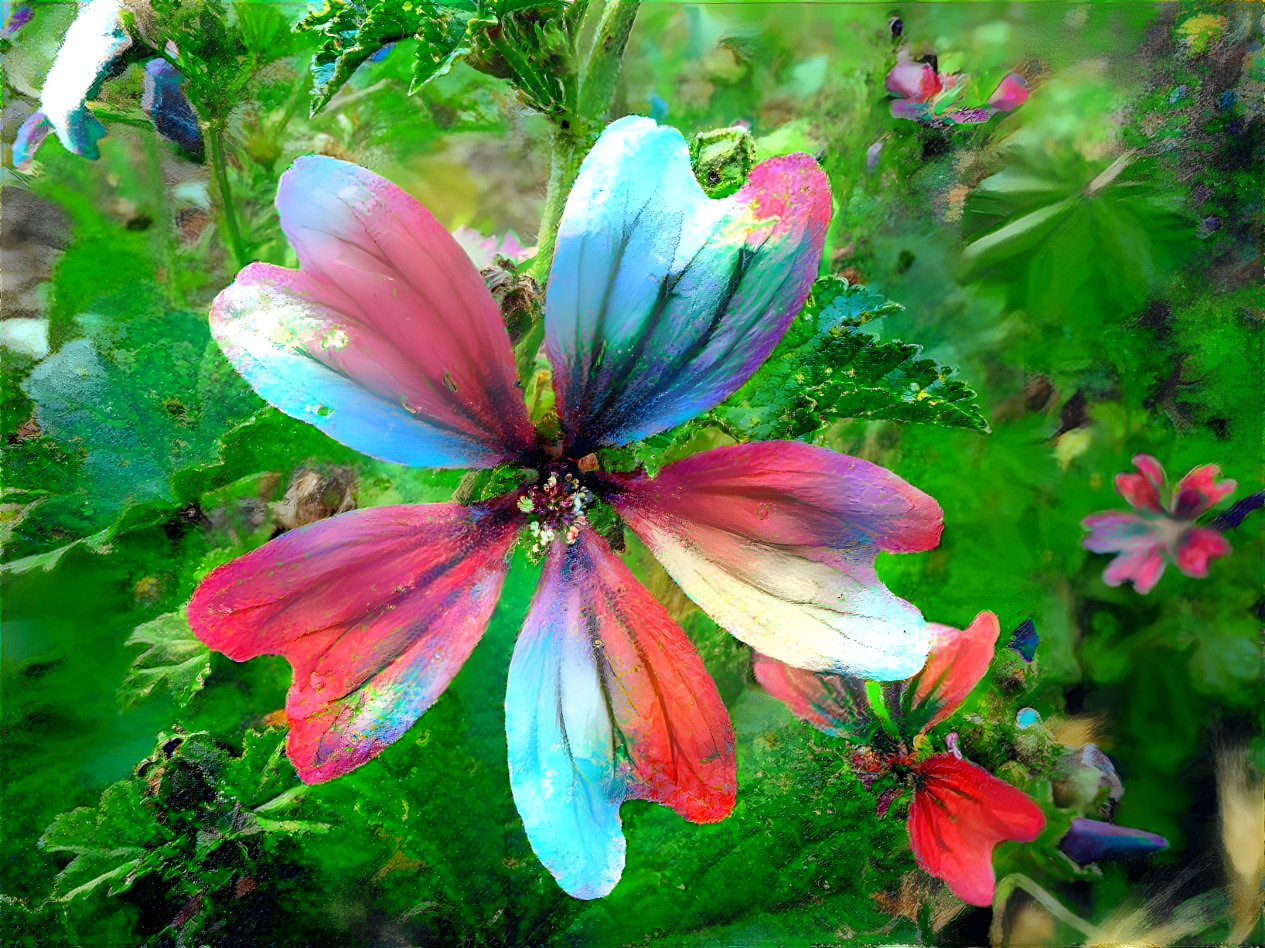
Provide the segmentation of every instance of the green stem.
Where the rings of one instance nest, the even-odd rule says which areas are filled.
[[[602,5],[590,48],[577,77],[579,85],[578,108],[574,114],[553,117],[550,175],[532,275],[543,285],[547,282],[555,247],[558,224],[584,154],[606,122],[622,63],[623,54],[640,5],[640,0],[607,0]],[[592,9],[585,18],[594,15]]]
[[[223,142],[223,125],[219,122],[211,122],[208,127],[209,151],[224,231],[227,238],[227,242],[239,268],[246,266],[250,261],[237,221],[228,178]]]
[[[993,917],[990,929],[990,943],[995,946],[1003,945],[1005,908],[1011,894],[1017,889],[1023,890],[1058,920],[1082,933],[1088,941],[1096,941],[1098,933],[1096,927],[1073,914],[1054,896],[1029,877],[1020,873],[1010,873],[997,883],[993,904]]]
[[[574,182],[585,148],[580,136],[569,126],[564,128],[559,124],[553,126],[551,140],[551,157],[550,172],[540,230],[537,241],[537,252],[531,273],[543,287],[547,282],[555,247],[558,226],[570,190]]]
[[[604,5],[580,77],[579,112],[585,119],[594,120],[600,125],[605,122],[621,69],[624,52],[640,6],[640,0],[607,0]]]

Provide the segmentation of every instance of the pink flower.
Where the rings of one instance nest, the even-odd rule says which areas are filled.
[[[1081,525],[1091,531],[1081,542],[1086,549],[1098,553],[1118,553],[1103,573],[1104,582],[1114,587],[1131,580],[1137,593],[1145,594],[1153,589],[1171,560],[1184,575],[1197,578],[1207,577],[1209,561],[1232,552],[1230,544],[1216,528],[1196,526],[1195,520],[1237,488],[1235,480],[1215,481],[1221,470],[1215,465],[1206,465],[1189,472],[1169,493],[1164,472],[1157,459],[1141,453],[1132,458],[1140,473],[1123,472],[1115,477],[1115,488],[1138,512],[1103,511],[1084,518]]]
[[[519,263],[531,254],[531,248],[524,248],[513,231],[508,231],[502,236],[487,236],[472,228],[463,225],[452,230],[452,236],[467,254],[476,267],[483,269],[493,264],[497,256],[507,257]]]
[[[754,667],[757,680],[796,715],[826,733],[845,736],[868,747],[854,756],[854,767],[867,787],[893,771],[906,774],[914,789],[907,820],[911,849],[920,868],[946,881],[954,895],[971,904],[990,905],[996,884],[991,855],[996,845],[1005,840],[1032,842],[1044,828],[1045,818],[1037,804],[1023,792],[962,757],[952,739],[946,752],[927,755],[925,732],[950,716],[983,677],[990,663],[1000,630],[996,614],[984,611],[964,630],[932,623],[932,646],[924,668],[910,680],[882,684],[877,708],[871,702],[875,696],[865,683],[847,675],[811,673],[757,654]],[[899,785],[882,792],[877,810],[883,816],[899,789]]]
[[[481,469],[503,464],[526,469],[520,487],[487,501],[370,507],[301,527],[208,574],[194,593],[187,616],[199,639],[236,660],[280,653],[295,670],[286,705],[288,754],[306,783],[328,780],[365,764],[396,740],[437,700],[487,628],[521,532],[543,556],[543,568],[508,670],[505,705],[509,782],[530,844],[564,889],[580,899],[606,895],[621,877],[625,849],[618,809],[629,798],[659,802],[695,822],[719,821],[733,808],[736,787],[733,734],[725,707],[689,639],[589,521],[603,503],[624,519],[689,596],[731,633],[784,660],[820,669],[907,674],[925,659],[929,636],[919,610],[884,588],[873,567],[878,553],[929,549],[939,541],[942,513],[933,499],[876,465],[807,444],[778,442],[724,446],[668,464],[655,477],[602,470],[603,451],[662,432],[716,405],[737,390],[767,357],[800,309],[816,274],[831,209],[828,179],[806,154],[771,158],[755,166],[741,190],[721,200],[707,198],[692,174],[687,143],[676,130],[631,116],[609,126],[584,161],[560,222],[543,318],[561,441],[537,433],[528,413],[509,340],[493,299],[466,253],[418,202],[379,176],[332,158],[304,157],[282,176],[277,201],[282,227],[297,253],[300,270],[253,263],[212,304],[212,333],[235,366],[271,404],[372,457],[413,466]]]
[[[889,70],[885,82],[887,90],[897,97],[890,104],[891,116],[931,124],[978,124],[986,121],[999,112],[1011,111],[1024,103],[1029,95],[1026,79],[1016,73],[1007,74],[984,104],[963,106],[956,101],[962,94],[968,77],[958,73],[940,74],[931,64],[901,60]]]

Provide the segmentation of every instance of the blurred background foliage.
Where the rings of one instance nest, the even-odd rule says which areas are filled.
[[[1263,939],[1256,863],[1234,859],[1225,841],[1251,825],[1262,748],[1263,521],[1248,517],[1203,581],[1170,570],[1149,596],[1101,582],[1106,559],[1080,548],[1084,515],[1125,505],[1111,485],[1136,452],[1155,454],[1173,475],[1213,462],[1247,494],[1265,487],[1261,238],[1265,76],[1259,4],[1167,4],[643,4],[629,40],[612,112],[650,114],[687,135],[745,122],[761,156],[808,150],[829,173],[837,207],[822,269],[897,303],[864,329],[923,346],[921,357],[957,368],[990,432],[849,410],[792,433],[887,466],[940,500],[947,529],[933,552],[880,559],[880,575],[933,620],[964,627],[979,610],[995,610],[1005,631],[1033,619],[1041,639],[1033,665],[1000,651],[994,675],[953,722],[968,754],[1020,784],[1045,806],[1051,827],[1036,844],[998,849],[998,876],[1020,871],[1034,884],[991,911],[966,908],[914,868],[901,819],[880,819],[848,764],[847,747],[795,721],[750,679],[748,653],[691,607],[633,542],[628,556],[699,644],[738,730],[739,802],[726,822],[693,827],[659,806],[626,804],[629,866],[610,897],[586,904],[565,896],[531,854],[508,792],[502,706],[505,669],[536,575],[520,554],[484,642],[435,707],[374,763],[326,786],[303,788],[279,750],[288,667],[277,657],[237,665],[192,640],[180,612],[201,575],[281,531],[356,506],[448,499],[461,477],[372,462],[262,404],[220,356],[206,329],[205,308],[238,267],[215,219],[216,191],[207,167],[184,160],[135,119],[141,86],[135,67],[105,85],[97,109],[110,129],[93,164],[46,142],[33,169],[5,173],[3,390],[4,710],[3,924],[7,944],[595,944],[1071,943],[1148,938],[1158,944]],[[416,39],[362,64],[312,118],[309,63],[327,37],[290,29],[307,11],[277,3],[235,5],[231,22],[241,42],[219,105],[233,203],[248,257],[295,265],[271,207],[277,178],[295,156],[315,151],[359,162],[405,186],[447,225],[534,237],[550,171],[550,122],[509,85],[459,59],[414,94]],[[1035,708],[1051,746],[1095,743],[1111,756],[1125,787],[1114,820],[1166,836],[1171,848],[1140,862],[1078,868],[1054,848],[1075,808],[1059,804],[1012,720],[1019,707]],[[928,127],[890,117],[883,81],[899,47],[970,75],[981,100],[1011,70],[1027,77],[1032,96],[1021,109],[976,126]],[[44,3],[5,54],[3,142],[29,114],[74,6]]]

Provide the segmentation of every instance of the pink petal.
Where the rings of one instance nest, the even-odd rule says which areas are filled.
[[[947,882],[951,891],[968,904],[984,906],[991,905],[996,884],[991,854],[996,844],[1005,840],[1024,842],[1035,840],[1045,826],[1045,817],[1035,802],[1020,790],[988,773],[984,768],[949,754],[936,754],[919,764],[916,773],[916,786],[907,821],[911,848],[920,867]]]
[[[902,99],[914,102],[925,102],[942,89],[941,81],[934,68],[927,63],[899,62],[887,73],[885,82],[888,91]]]
[[[1028,84],[1022,76],[1016,73],[1011,73],[1004,78],[987,100],[988,105],[1000,111],[1010,111],[1025,103],[1029,96]]]
[[[1118,474],[1115,479],[1116,489],[1133,507],[1159,513],[1165,510],[1161,497],[1165,481],[1165,474],[1158,461],[1149,455],[1137,454],[1132,461],[1142,474],[1126,473]]]
[[[1114,481],[1117,492],[1134,508],[1156,512],[1160,512],[1164,510],[1159,491],[1153,483],[1143,475],[1132,473],[1120,473],[1115,476]]]
[[[696,823],[723,819],[733,808],[736,786],[734,738],[727,711],[693,645],[670,616],[592,530],[585,528],[574,545],[553,544],[511,662],[506,697],[506,719],[512,792],[534,850],[568,893],[584,899],[609,893],[622,871],[624,844],[617,811],[626,798],[657,801]]]
[[[876,723],[870,712],[864,681],[852,677],[797,668],[756,652],[754,656],[754,672],[757,680],[771,696],[783,702],[795,716],[831,736],[846,736],[863,743],[872,733]]]
[[[1193,527],[1185,533],[1179,542],[1176,558],[1178,569],[1187,576],[1201,578],[1208,576],[1208,560],[1222,557],[1233,551],[1229,542],[1218,530],[1205,527]]]
[[[943,515],[935,501],[891,472],[866,461],[796,442],[761,442],[711,449],[668,465],[653,479],[643,476],[609,477],[608,499],[688,595],[720,625],[761,652],[794,666],[882,680],[908,677],[923,666],[929,636],[917,608],[893,595],[878,579],[874,567],[876,553],[926,550],[938,543]]]
[[[916,720],[915,726],[922,731],[928,730],[951,715],[982,678],[990,665],[1000,631],[999,620],[993,612],[981,612],[964,631],[934,623],[929,625],[932,634],[931,649],[924,669],[907,684],[909,698],[901,704],[911,704],[910,713]],[[924,724],[921,720],[929,714]]]
[[[507,568],[505,557],[515,538],[516,524],[504,511],[450,504],[369,507],[298,528],[211,572],[197,588],[187,610],[190,623],[199,640],[239,661],[263,654],[281,654],[293,665],[294,676],[285,707],[290,726],[286,751],[306,783],[316,783],[341,775],[368,761],[395,740],[436,700],[480,638],[495,605]]]
[[[1105,511],[1089,515],[1081,521],[1082,526],[1091,530],[1090,534],[1082,539],[1082,547],[1097,553],[1125,551],[1131,552],[1152,547],[1160,543],[1156,522],[1146,520],[1133,512]]]
[[[828,179],[810,156],[794,155],[771,158],[757,165],[740,191],[723,199],[709,199],[692,174],[687,143],[678,131],[632,115],[609,125],[584,161],[561,220],[546,298],[546,345],[569,456],[580,457],[600,447],[628,443],[669,428],[714,407],[738,389],[767,357],[801,308],[817,272],[832,207]]]
[[[215,300],[211,329],[225,352],[252,385],[281,410],[319,426],[348,445],[387,460],[432,467],[484,467],[517,457],[535,444],[507,337],[496,307],[479,274],[455,241],[416,200],[383,178],[354,165],[319,155],[299,158],[282,177],[276,201],[283,228],[299,256],[300,272],[255,263]],[[373,424],[388,424],[393,429],[386,438]]]
[[[1183,519],[1195,519],[1237,489],[1237,482],[1233,480],[1223,480],[1218,484],[1215,479],[1220,473],[1220,468],[1216,465],[1205,465],[1193,470],[1180,480],[1176,486],[1172,506],[1174,516]]]
[[[1165,569],[1166,565],[1161,546],[1153,545],[1119,555],[1108,565],[1103,574],[1103,580],[1107,585],[1118,586],[1127,581],[1131,581],[1139,594],[1146,594],[1157,584]]]

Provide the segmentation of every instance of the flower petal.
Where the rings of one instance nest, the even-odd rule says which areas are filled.
[[[985,674],[991,662],[1000,630],[998,618],[993,612],[981,612],[965,630],[934,623],[930,624],[931,645],[926,664],[915,677],[896,686],[897,701],[889,704],[903,733],[911,736],[930,729],[951,715]]]
[[[1028,84],[1024,77],[1016,73],[1011,73],[1002,80],[987,100],[987,105],[999,111],[1010,111],[1025,103],[1029,96]]]
[[[1216,465],[1205,465],[1191,471],[1176,484],[1172,505],[1173,515],[1181,519],[1195,519],[1237,489],[1237,481],[1227,480],[1217,483],[1216,478],[1220,473],[1220,468]]]
[[[1103,582],[1110,586],[1118,586],[1127,581],[1131,581],[1137,593],[1146,594],[1157,584],[1166,568],[1166,564],[1161,547],[1157,545],[1138,549],[1134,551],[1120,554],[1108,565],[1103,574]]]
[[[44,140],[53,130],[52,124],[42,111],[36,110],[22,123],[17,132],[11,150],[11,158],[14,168],[21,171],[28,170],[38,149]]]
[[[1164,507],[1161,496],[1166,477],[1162,467],[1154,457],[1144,454],[1137,454],[1132,461],[1142,474],[1126,473],[1118,474],[1114,480],[1117,491],[1135,508],[1158,512],[1164,511]]]
[[[1217,530],[1205,527],[1192,527],[1180,539],[1176,557],[1176,563],[1180,571],[1186,575],[1195,578],[1202,578],[1208,575],[1208,561],[1226,555],[1232,551],[1229,541]]]
[[[1101,861],[1137,858],[1168,847],[1167,839],[1159,835],[1095,820],[1077,817],[1073,819],[1069,830],[1058,844],[1060,849],[1079,864],[1086,865]]]
[[[916,673],[926,658],[930,638],[918,608],[892,594],[878,579],[874,566],[877,553],[921,551],[937,545],[943,523],[939,504],[891,472],[866,461],[797,442],[758,442],[708,450],[668,465],[653,479],[642,476],[609,477],[609,500],[687,594],[720,625],[764,654],[798,667],[875,679],[900,679]]]
[[[86,101],[95,98],[103,82],[120,70],[133,43],[123,23],[123,5],[117,0],[90,0],[81,5],[77,17],[69,28],[41,89],[41,108],[63,146],[73,153],[95,161],[99,156],[98,140],[106,134],[105,128],[86,107]]]
[[[783,702],[795,716],[830,736],[845,736],[857,743],[867,743],[878,728],[878,721],[871,715],[864,681],[850,676],[812,671],[791,666],[756,652],[754,658],[754,671],[757,681],[775,698]]]
[[[368,761],[401,735],[437,699],[480,638],[495,605],[507,568],[504,558],[514,541],[516,525],[503,511],[450,504],[391,506],[358,510],[294,530],[211,572],[197,588],[188,608],[189,623],[200,640],[238,661],[263,654],[281,654],[293,665],[294,676],[285,707],[290,726],[286,749],[304,782],[315,783],[341,775]]]
[[[991,904],[996,885],[991,854],[997,843],[1006,840],[1025,842],[1034,840],[1045,826],[1045,817],[1035,802],[1020,790],[988,773],[984,768],[950,754],[936,754],[917,765],[916,786],[907,821],[911,847],[920,868],[946,881],[954,894],[969,904],[984,906]]]
[[[564,435],[575,457],[599,447],[627,443],[671,427],[715,406],[741,386],[770,353],[801,306],[816,274],[830,214],[829,184],[822,170],[806,154],[772,158],[754,167],[744,188],[723,200],[709,200],[693,176],[686,143],[678,131],[641,117],[627,117],[609,126],[584,161],[561,220],[546,300],[546,341]]]
[[[383,460],[428,467],[488,467],[516,457],[536,443],[517,378],[506,332],[480,276],[460,247],[417,201],[386,180],[347,162],[307,155],[282,176],[277,202],[283,228],[298,253],[302,271],[254,263],[217,297],[212,309],[212,331],[231,361],[264,398],[287,413],[313,424],[347,445]]]
[[[617,811],[624,800],[637,798],[662,803],[694,822],[715,822],[730,813],[736,787],[734,737],[725,708],[699,656],[683,631],[596,534],[585,528],[575,545],[553,544],[511,662],[506,697],[506,721],[512,791],[532,847],[563,889],[576,898],[597,898],[610,892],[622,872],[625,844]]]
[[[1103,511],[1086,516],[1081,522],[1082,527],[1091,530],[1090,534],[1082,538],[1082,547],[1096,553],[1117,552],[1134,552],[1151,548],[1161,542],[1156,530],[1156,522],[1146,520],[1134,513],[1127,511]]]
[[[199,120],[182,88],[186,80],[182,74],[164,59],[157,58],[146,63],[143,72],[142,108],[150,118],[160,136],[173,143],[196,160],[201,161],[203,157],[203,144]]]
[[[1034,660],[1036,650],[1040,640],[1035,623],[1031,618],[1027,618],[1014,630],[1008,644],[1008,648],[1020,655],[1026,663],[1030,663]]]
[[[927,63],[907,62],[897,62],[886,75],[885,83],[888,91],[903,100],[920,103],[925,102],[942,89],[942,85],[935,69]]]

